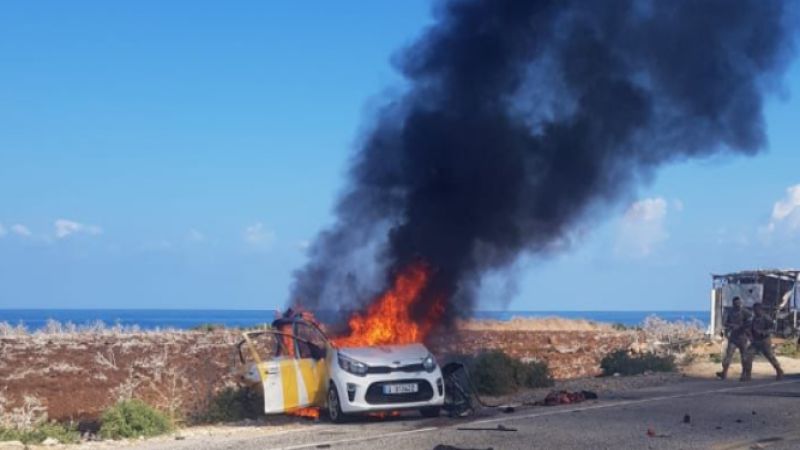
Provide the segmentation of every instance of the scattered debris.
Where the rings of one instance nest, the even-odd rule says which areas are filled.
[[[752,413],[752,415],[757,415],[756,411],[753,410]]]
[[[500,423],[496,428],[482,427],[458,427],[457,430],[462,431],[496,431],[511,432],[515,432],[518,430],[515,428],[506,427]]]
[[[670,436],[668,434],[658,433],[651,427],[649,427],[646,432],[646,436],[653,438],[666,438]]]
[[[512,406],[507,406],[503,408],[503,412],[506,413],[511,413],[515,412],[515,408]]]
[[[584,401],[592,399],[598,399],[598,395],[594,392],[585,390],[578,392],[571,392],[563,390],[561,391],[552,391],[546,396],[544,400],[533,403],[536,406],[554,406],[558,405],[580,403]]]
[[[691,422],[691,417],[689,414],[685,414],[683,418],[683,423],[686,424],[690,424]]]
[[[462,448],[444,444],[439,444],[434,447],[433,450],[495,450],[491,447],[484,449]]]
[[[741,423],[743,422],[742,419],[736,419],[735,423],[736,422],[737,423]]]

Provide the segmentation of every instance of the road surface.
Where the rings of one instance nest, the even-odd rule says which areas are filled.
[[[800,377],[794,376],[780,381],[764,379],[745,384],[737,381],[694,380],[635,391],[580,404],[551,407],[525,407],[508,414],[486,409],[480,416],[463,419],[423,419],[410,416],[384,421],[359,421],[343,425],[335,425],[324,422],[257,436],[189,436],[183,440],[142,443],[142,449],[313,449],[317,448],[380,449],[433,449],[440,446],[463,449],[591,448],[596,449],[644,448],[661,449],[746,449],[754,448],[800,449]]]

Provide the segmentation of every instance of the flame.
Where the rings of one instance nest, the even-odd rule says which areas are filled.
[[[291,324],[287,324],[280,327],[279,332],[283,333],[282,338],[284,350],[286,355],[290,357],[295,357],[295,348],[293,339],[292,334],[292,328]]]
[[[428,314],[423,320],[415,321],[411,316],[411,310],[418,306],[422,298],[421,293],[430,281],[430,269],[425,263],[417,263],[409,266],[397,275],[390,289],[377,298],[367,309],[366,313],[354,313],[348,321],[350,331],[348,335],[333,339],[333,343],[339,347],[349,347],[415,343],[423,340],[440,319],[444,310],[443,302],[441,297],[436,298],[428,308]]]
[[[292,410],[286,412],[285,414],[299,417],[303,417],[311,419],[318,419],[320,415],[320,407],[307,407],[305,408],[300,408]]]

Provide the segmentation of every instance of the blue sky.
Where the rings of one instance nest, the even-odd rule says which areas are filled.
[[[383,93],[402,85],[389,60],[397,50],[410,43],[431,20],[428,1],[398,2],[238,2],[234,6],[221,2],[3,2],[0,6],[0,308],[276,308],[285,302],[292,271],[303,264],[305,246],[332,218],[331,209],[344,183],[347,164],[360,132]],[[526,257],[514,268],[515,289],[507,290],[507,275],[490,277],[480,299],[484,309],[586,310],[629,309],[706,309],[711,273],[758,267],[799,266],[800,196],[798,169],[800,67],[795,64],[767,107],[769,150],[753,158],[713,158],[667,166],[625,202],[578,231],[559,254],[548,258]]]

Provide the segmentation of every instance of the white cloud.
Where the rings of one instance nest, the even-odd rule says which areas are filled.
[[[92,235],[96,235],[101,234],[103,230],[99,227],[94,225],[88,225],[65,219],[57,219],[54,223],[56,238],[62,239],[74,234],[80,233]]]
[[[276,236],[274,231],[268,229],[260,222],[246,227],[243,236],[245,242],[255,247],[260,247],[262,248],[267,247],[273,243]]]
[[[800,183],[786,189],[786,194],[784,198],[774,203],[772,212],[769,223],[764,230],[771,233],[780,227],[787,227],[789,231],[797,230],[800,226]]]
[[[311,244],[312,243],[308,240],[303,240],[298,242],[297,247],[300,251],[304,252],[308,250],[310,248]]]
[[[643,257],[651,254],[657,245],[666,240],[669,236],[665,228],[665,221],[668,211],[668,205],[666,199],[659,197],[640,200],[630,205],[621,220],[616,250],[620,254],[633,257]]]
[[[6,235],[7,233],[7,231],[1,222],[0,224],[0,237],[2,237]]]
[[[32,237],[32,232],[25,226],[21,224],[15,224],[10,227],[10,231],[15,234],[19,236],[27,238]]]

